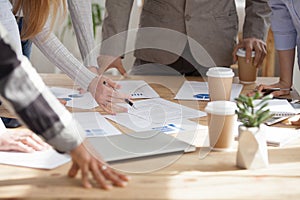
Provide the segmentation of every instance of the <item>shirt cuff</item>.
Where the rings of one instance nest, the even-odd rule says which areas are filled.
[[[47,141],[47,143],[48,143],[54,147],[54,148],[60,152],[64,152],[68,153],[72,150],[78,146],[84,141],[85,137],[83,129],[80,126],[77,122],[73,119],[67,127],[62,130],[60,134],[59,134],[55,137]]]
[[[284,34],[276,33],[274,31],[275,48],[278,50],[285,50],[294,49],[296,46],[296,40],[297,36],[296,32],[293,32],[288,34]]]
[[[81,68],[78,72],[78,76],[76,77],[79,77],[74,79],[76,80],[74,80],[76,84],[82,87],[82,89],[86,90],[87,91],[90,84],[93,79],[97,77],[97,75],[85,67],[81,67]]]

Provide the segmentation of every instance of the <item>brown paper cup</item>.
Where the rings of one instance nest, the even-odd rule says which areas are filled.
[[[248,64],[246,61],[246,54],[245,50],[241,49],[239,49],[237,53],[238,59],[238,67],[239,79],[241,83],[246,84],[250,84],[255,83],[257,75],[258,69],[254,66],[254,62],[255,52],[253,51],[251,56],[252,56],[250,61]]]
[[[220,151],[226,151],[231,149],[233,144],[234,138],[234,129],[236,125],[237,119],[237,117],[235,113],[236,108],[236,104],[234,102],[224,101],[215,101],[213,102],[209,102],[205,110],[207,112],[208,116],[208,124],[209,140],[210,146],[213,150]]]
[[[232,70],[233,69],[222,67],[213,67],[212,69],[211,67],[207,73],[208,80],[208,84],[210,99],[212,101],[225,100],[229,101],[231,96],[232,82],[234,74]]]

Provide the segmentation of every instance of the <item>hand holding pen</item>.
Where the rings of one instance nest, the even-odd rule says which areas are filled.
[[[279,83],[271,85],[264,85],[262,84],[256,87],[255,90],[255,91],[259,91],[263,93],[264,97],[265,96],[272,93],[273,96],[276,97],[284,95],[288,95],[292,90],[291,88]]]
[[[120,92],[116,92],[117,89],[121,86],[107,77],[103,76],[100,76],[93,79],[88,88],[88,90],[92,95],[99,105],[103,110],[110,114],[114,114],[122,112],[128,112],[127,108],[124,107],[117,104],[125,101],[125,99],[129,99],[131,95],[127,95]]]
[[[128,99],[130,98],[124,98],[124,102],[131,106],[131,107],[136,109],[136,108],[133,103],[133,102]],[[103,85],[108,86],[107,82],[105,81],[103,81]],[[117,88],[112,88],[115,92],[119,92],[115,89]]]

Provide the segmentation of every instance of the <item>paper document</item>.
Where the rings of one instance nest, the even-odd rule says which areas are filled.
[[[189,108],[176,103],[159,98],[143,100],[133,102],[136,108],[136,109],[127,106],[128,108],[128,113],[119,113],[114,116],[106,115],[105,117],[110,119],[134,131],[142,131],[147,130],[162,129],[162,132],[167,132],[171,133],[178,130],[185,129],[189,130],[191,129],[186,127],[193,127],[193,128],[197,127],[197,123],[191,122],[187,123],[184,119],[195,118],[206,116],[206,113],[201,111]]]
[[[138,132],[151,130],[155,130],[166,133],[167,134],[172,134],[186,131],[190,131],[198,129],[199,124],[196,123],[186,119],[177,119],[160,123],[158,123],[150,122],[146,120],[133,115],[129,115],[122,113],[124,114],[112,115],[106,115],[105,117],[133,131]]]
[[[51,87],[50,89],[53,94],[58,98],[60,98],[66,100],[67,102],[66,106],[83,109],[90,109],[94,108],[98,106],[97,102],[96,102],[91,94],[92,93],[87,92],[82,94],[80,94],[78,90],[69,89],[67,88],[55,87]]]
[[[202,100],[209,101],[209,98],[197,98],[196,96],[200,94],[209,94],[208,85],[208,83],[207,82],[189,81],[185,81],[179,90],[174,99],[187,100]],[[234,99],[238,97],[242,90],[243,89],[243,85],[241,84],[237,84],[233,83],[232,86],[231,96],[230,100],[233,101],[234,101]]]
[[[288,128],[272,127],[266,126],[268,127],[263,127],[263,129],[265,132],[266,133],[266,137],[267,145],[271,146],[280,147],[281,147],[287,144],[300,137],[300,130],[299,130],[292,128]],[[238,125],[235,130],[235,137],[237,140],[238,136]]]
[[[72,114],[76,120],[77,120],[84,130],[86,134],[86,137],[96,137],[101,136],[116,135],[123,134],[105,119],[100,113],[96,112],[74,112],[76,113],[72,113]]]
[[[123,106],[125,105],[128,109],[128,114],[136,116],[146,120],[150,122],[158,123],[165,122],[169,121],[173,119],[183,119],[196,118],[206,116],[206,113],[204,112],[187,107],[161,98],[154,98],[156,99],[151,99],[136,101],[134,102],[135,108],[133,108],[126,104],[122,104]]]
[[[119,91],[125,94],[130,94],[132,99],[145,98],[158,98],[159,96],[157,92],[146,82],[142,80],[127,80],[125,81],[118,81],[117,83],[122,86],[121,87],[118,91]]]
[[[48,149],[50,150],[43,151],[39,151],[31,153],[11,152],[0,152],[0,162],[1,164],[5,164],[19,166],[34,168],[45,169],[53,169],[70,161],[71,160],[69,155],[67,154],[61,154],[57,153],[54,149]]]
[[[278,99],[274,99],[267,101],[268,105],[265,109],[269,109],[271,113],[278,116],[282,116],[294,114],[297,114],[297,112],[291,105],[287,100],[283,99],[284,100]],[[261,102],[261,100],[256,100],[255,99],[254,104],[257,104]]]

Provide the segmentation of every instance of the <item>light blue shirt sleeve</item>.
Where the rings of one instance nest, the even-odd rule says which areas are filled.
[[[286,4],[281,0],[272,0],[268,2],[270,3],[269,4],[272,9],[271,21],[271,25],[274,36],[275,44],[275,48],[278,50],[287,50],[295,48],[297,39],[297,32],[288,8]]]

